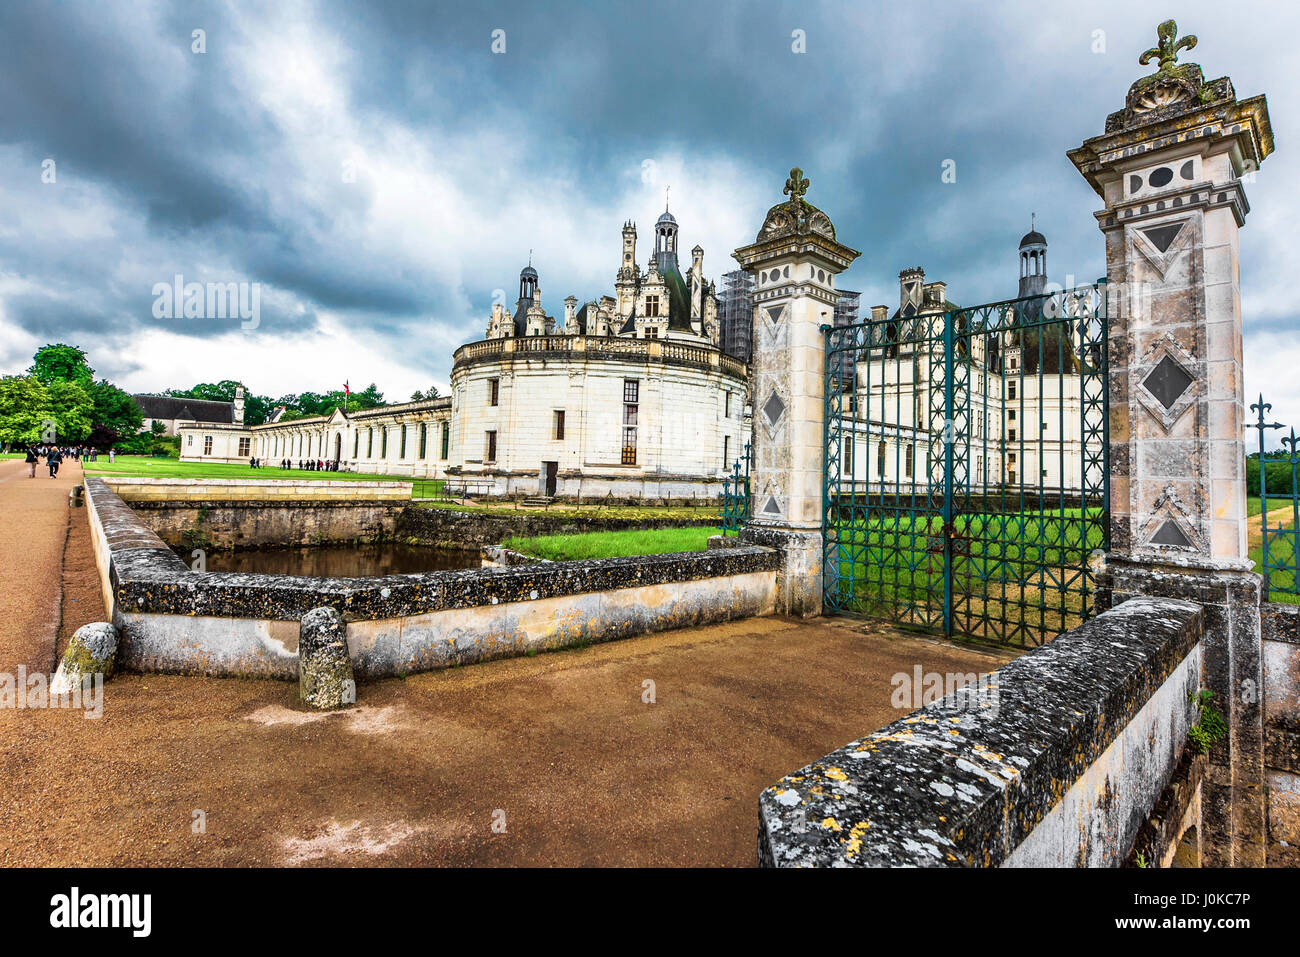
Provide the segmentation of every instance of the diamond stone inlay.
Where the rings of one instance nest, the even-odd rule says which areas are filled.
[[[763,411],[772,425],[776,425],[785,411],[785,404],[774,391],[763,405]]]
[[[784,303],[782,305],[774,307],[767,307],[766,312],[768,321],[773,325],[778,324],[782,319],[785,309]]]
[[[1144,386],[1160,403],[1168,412],[1192,383],[1192,377],[1176,362],[1167,354],[1148,375],[1143,382]]]
[[[1151,543],[1155,544],[1187,547],[1191,544],[1183,532],[1173,520],[1166,520],[1151,538]]]

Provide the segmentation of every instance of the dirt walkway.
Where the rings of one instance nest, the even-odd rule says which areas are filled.
[[[780,776],[901,715],[890,705],[892,675],[914,671],[987,672],[1005,658],[858,624],[768,618],[672,633],[362,685],[358,708],[325,716],[298,709],[294,684],[270,681],[122,674],[105,685],[104,717],[91,721],[72,711],[0,711],[0,865],[540,864],[753,866],[758,792]],[[0,463],[0,559],[11,574],[0,580],[0,599],[7,609],[0,672],[26,660],[48,668],[52,637],[21,621],[47,622],[57,588],[58,547],[72,515],[64,580],[65,636],[78,624],[101,616],[84,510],[68,511],[64,501],[75,474],[29,489]],[[642,700],[653,681],[654,703]]]

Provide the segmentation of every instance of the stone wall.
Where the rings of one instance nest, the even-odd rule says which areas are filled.
[[[303,615],[319,606],[335,607],[347,622],[349,653],[358,677],[375,678],[766,614],[773,610],[777,556],[771,549],[755,547],[579,562],[553,562],[511,567],[344,579],[191,571],[100,478],[88,478],[85,497],[108,610],[123,634],[119,663],[128,670],[296,679],[299,623]]]
[[[181,502],[290,501],[295,502],[318,501],[340,501],[344,502],[377,501],[403,502],[411,500],[411,482],[326,480],[322,481],[243,478],[237,479],[184,479],[111,476],[103,478],[105,482],[124,502]]]
[[[1269,786],[1267,863],[1271,866],[1300,867],[1300,606],[1265,602],[1261,614],[1264,668],[1265,748],[1265,769]]]
[[[390,540],[395,537],[400,517],[407,506],[380,502],[317,502],[137,501],[132,506],[142,521],[172,547],[230,549],[275,546],[305,546],[358,541],[369,542]]]
[[[1119,866],[1177,770],[1197,708],[1190,698],[1200,687],[1202,611],[1194,602],[1137,597],[1009,663],[976,691],[948,696],[789,775],[761,794],[759,805],[759,862],[772,866]]]

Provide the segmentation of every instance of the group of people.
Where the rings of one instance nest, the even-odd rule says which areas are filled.
[[[337,472],[341,470],[341,464],[339,460],[303,460],[299,459],[296,466],[299,470],[314,471],[324,471]],[[294,460],[286,458],[279,461],[279,467],[283,470],[292,470],[295,466]],[[259,458],[253,457],[249,459],[251,468],[261,468],[266,466]]]
[[[61,447],[51,443],[29,445],[26,451],[25,461],[28,466],[30,478],[34,478],[37,466],[43,457],[48,468],[50,478],[57,477],[60,464],[64,459],[93,461],[97,460],[98,450],[83,446],[67,446]],[[110,462],[115,455],[110,451]]]

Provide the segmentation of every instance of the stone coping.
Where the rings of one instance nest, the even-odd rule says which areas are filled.
[[[770,866],[994,866],[1003,862],[1112,742],[1201,640],[1203,611],[1191,601],[1134,598],[1008,663],[966,699],[953,694],[836,751],[785,778],[760,794],[760,861]]]
[[[761,547],[683,553],[360,578],[316,578],[262,574],[194,572],[100,479],[89,478],[85,486],[109,549],[111,584],[122,612],[297,621],[310,609],[323,605],[337,608],[347,621],[389,619],[443,610],[526,601],[775,570],[779,563],[778,552]]]
[[[189,488],[196,487],[263,487],[290,488],[298,486],[313,488],[345,489],[358,488],[409,489],[412,483],[409,479],[389,481],[278,479],[234,478],[119,476],[87,476],[87,480],[98,479],[112,488],[120,486],[134,486],[157,487],[176,486]]]

